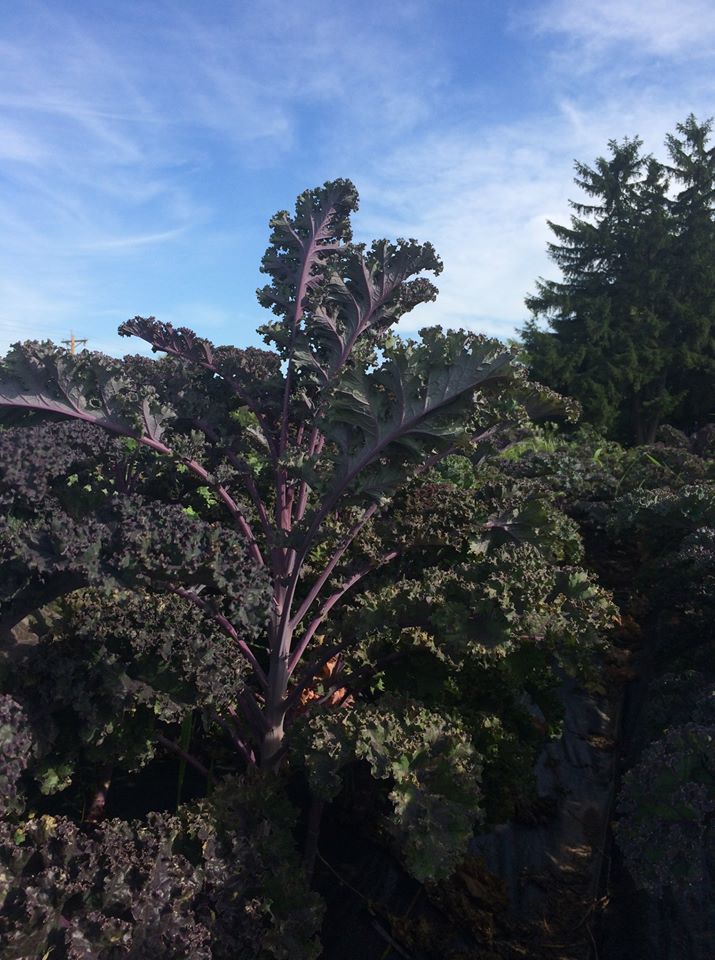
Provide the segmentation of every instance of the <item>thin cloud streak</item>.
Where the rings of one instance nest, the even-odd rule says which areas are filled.
[[[113,238],[94,241],[91,247],[81,248],[79,249],[105,250],[127,250],[162,243],[176,238],[185,234],[187,228],[183,227],[157,233]]]
[[[541,34],[558,34],[569,38],[579,49],[580,53],[604,54],[616,47],[627,47],[631,57],[639,58],[652,55],[668,58],[691,57],[700,53],[712,54],[712,45],[715,38],[715,8],[708,0],[599,0],[550,0],[527,18]]]

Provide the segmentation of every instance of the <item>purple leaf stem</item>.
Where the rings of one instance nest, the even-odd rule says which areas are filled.
[[[292,367],[292,357],[296,335],[303,313],[303,303],[310,281],[310,272],[317,257],[339,249],[339,245],[334,243],[319,244],[318,240],[326,238],[326,231],[335,211],[334,206],[330,205],[319,224],[315,224],[311,217],[312,234],[308,243],[291,230],[302,249],[302,259],[296,293],[295,306],[290,339],[288,364],[285,379],[279,452],[283,456],[287,446]]]
[[[374,457],[400,434],[404,428],[404,424],[399,428],[393,431],[376,447],[368,454],[363,457],[358,466],[354,468],[338,489],[329,494],[322,506],[316,514],[304,539],[304,544],[299,555],[296,553],[296,561],[289,589],[294,590],[301,567],[309,548],[324,521],[337,504],[340,498],[354,478],[365,468]],[[420,474],[433,467],[456,448],[453,447],[445,451],[436,453],[417,469],[416,474]],[[487,439],[498,430],[495,425],[480,434],[473,435],[472,439],[474,443]],[[419,422],[420,417],[413,418],[412,424]],[[429,412],[434,412],[440,405],[435,405]],[[294,663],[294,657],[290,663]]]
[[[168,586],[169,591],[191,602],[222,627],[227,634],[234,640],[241,651],[252,667],[262,688],[267,690],[267,679],[264,671],[247,643],[239,637],[235,628],[225,616],[211,607],[209,603],[192,591],[181,587]]]
[[[331,595],[324,603],[318,613],[308,625],[305,632],[298,645],[291,655],[288,666],[289,675],[293,673],[297,664],[309,643],[320,625],[330,611],[354,585],[379,566],[389,562],[400,554],[399,550],[394,550],[382,556],[377,562],[372,563],[353,574],[338,588]]]
[[[212,712],[213,718],[222,728],[228,735],[232,743],[249,766],[256,766],[256,757],[255,753],[244,741],[238,734],[234,727],[225,720],[218,714],[218,713]]]
[[[300,552],[296,554],[293,571],[287,592],[292,595],[295,591],[302,564],[322,524],[333,510],[354,479],[394,441],[439,409],[452,403],[456,397],[452,396],[415,415],[407,421],[402,421],[392,430],[383,436],[380,442],[371,447],[357,462],[339,485],[335,486],[327,496],[316,513],[304,538]],[[427,462],[431,467],[445,457],[449,451],[433,454]],[[477,440],[486,438],[496,428],[491,428],[476,438]]]
[[[341,558],[359,533],[377,510],[378,504],[372,504],[366,509],[361,517],[348,532],[339,545],[323,571],[314,583],[302,604],[291,620],[290,624],[293,629],[299,624],[316,598]]]
[[[253,694],[246,690],[244,690],[239,693],[237,701],[241,709],[248,724],[253,726],[260,734],[265,733],[269,728],[264,714],[260,708]],[[234,707],[228,706],[227,711],[234,721],[240,726],[240,718]]]
[[[280,445],[279,450],[282,456],[286,451],[288,432],[288,420],[292,373],[292,357],[296,335],[303,311],[302,303],[306,294],[308,278],[317,246],[315,233],[306,247],[301,240],[303,254],[296,294],[295,307],[291,331],[288,365],[286,371],[282,412]]]
[[[174,753],[194,768],[204,776],[208,778],[210,771],[194,757],[181,748],[178,744],[161,734],[157,735],[157,741],[162,745]]]
[[[304,517],[307,506],[309,491],[309,485],[304,479],[300,485],[298,500],[297,501],[296,522],[300,522]],[[324,437],[320,433],[317,427],[313,427],[309,441],[308,448],[308,456],[311,457],[321,454],[324,443]],[[302,424],[300,429],[302,430]]]

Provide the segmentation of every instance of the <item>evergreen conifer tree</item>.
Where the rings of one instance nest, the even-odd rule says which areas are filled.
[[[682,139],[669,135],[667,145],[673,164],[668,167],[642,152],[642,141],[637,138],[609,142],[610,157],[597,159],[593,168],[577,162],[575,181],[592,202],[570,202],[575,212],[569,227],[548,223],[557,241],[549,244],[549,255],[562,271],[562,281],[538,280],[536,293],[525,301],[532,315],[522,334],[533,375],[582,402],[585,419],[612,435],[638,443],[652,442],[661,423],[668,421],[688,430],[703,424],[713,409],[715,282],[715,227],[712,207],[715,158],[708,144],[711,123],[699,124],[692,116],[676,128]],[[539,326],[539,319],[548,320],[548,331]]]
[[[668,135],[666,142],[671,161],[668,171],[673,181],[681,187],[671,205],[671,258],[670,287],[673,336],[678,346],[677,365],[674,381],[683,396],[681,418],[685,427],[697,427],[711,421],[715,413],[715,225],[713,215],[713,204],[715,197],[715,147],[708,145],[713,121],[699,123],[692,114],[675,129],[680,136]]]

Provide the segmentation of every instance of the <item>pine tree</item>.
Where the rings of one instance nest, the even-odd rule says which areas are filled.
[[[668,135],[666,142],[671,161],[668,171],[672,178],[681,188],[671,204],[672,240],[670,290],[674,335],[678,343],[678,370],[674,378],[683,393],[682,417],[688,427],[703,426],[715,413],[715,224],[713,216],[713,202],[715,198],[715,147],[708,146],[713,121],[699,123],[692,114],[675,129],[680,136]]]
[[[536,294],[525,301],[532,315],[522,334],[533,375],[581,401],[585,419],[614,436],[639,443],[652,442],[661,423],[668,421],[689,430],[703,423],[712,409],[713,339],[712,317],[715,311],[715,235],[712,206],[715,160],[707,145],[710,123],[700,124],[692,116],[677,128],[683,139],[669,137],[667,143],[673,163],[669,168],[641,152],[642,141],[637,138],[609,142],[610,157],[597,159],[592,168],[577,162],[575,182],[593,202],[570,202],[575,212],[568,227],[548,223],[557,241],[549,244],[549,255],[562,271],[562,281],[539,280]],[[670,184],[683,186],[673,198],[669,195]],[[549,330],[541,329],[538,320],[547,319]]]

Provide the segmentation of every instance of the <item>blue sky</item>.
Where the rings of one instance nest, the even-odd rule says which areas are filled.
[[[547,221],[567,218],[574,159],[591,162],[612,138],[638,134],[661,156],[664,136],[692,110],[702,120],[715,112],[715,5],[709,0],[401,0],[291,0],[55,0],[45,3],[0,1],[0,352],[17,339],[88,337],[89,347],[118,355],[138,348],[115,333],[119,322],[139,313],[193,328],[218,343],[258,344],[254,328],[265,319],[254,298],[270,215],[291,206],[298,192],[338,176],[354,179],[362,199],[354,226],[357,238],[409,236],[432,241],[445,261],[438,302],[420,307],[400,324],[405,334],[429,323],[467,327],[501,337],[511,336],[527,316],[522,302],[538,275],[555,275],[546,257]]]

